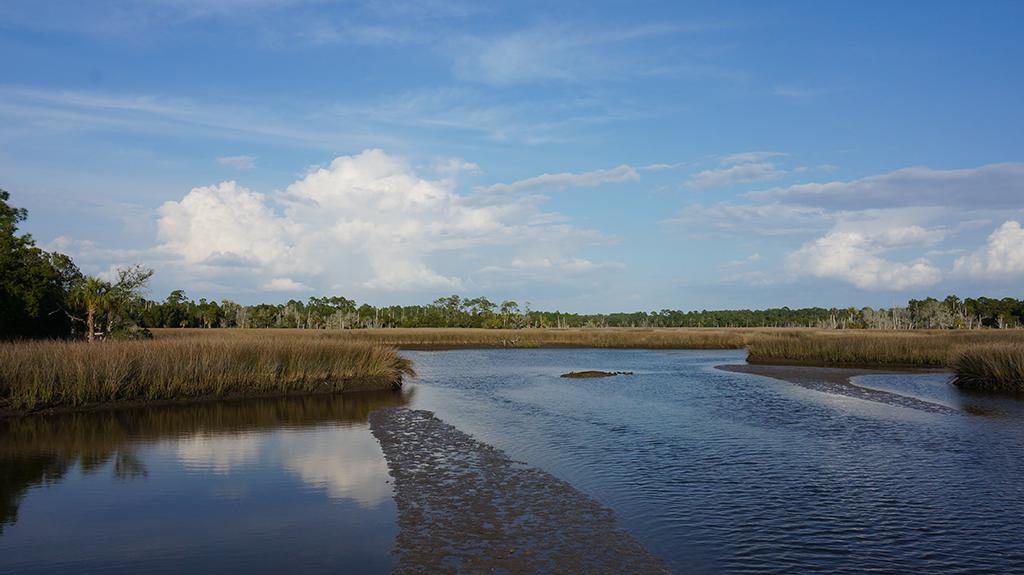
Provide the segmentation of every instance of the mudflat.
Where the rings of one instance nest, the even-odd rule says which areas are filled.
[[[617,525],[613,511],[563,481],[539,469],[512,460],[504,452],[479,441],[436,418],[431,412],[387,407],[369,414],[370,428],[381,445],[395,484],[400,532],[395,541],[399,556],[393,574],[460,573],[671,573],[639,541]]]
[[[883,373],[900,373],[887,370],[874,370],[805,366],[768,365],[758,364],[732,364],[715,367],[720,370],[764,376],[786,381],[808,389],[870,401],[936,413],[944,413],[954,415],[964,415],[960,411],[943,405],[886,391],[874,389],[857,385],[851,381],[854,376]]]

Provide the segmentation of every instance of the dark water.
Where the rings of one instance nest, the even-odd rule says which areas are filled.
[[[388,393],[248,401],[0,421],[0,573],[391,573],[396,513],[386,464],[367,424],[367,413],[382,406],[404,404],[405,398]]]
[[[743,352],[673,352],[594,350],[467,350],[447,352],[408,352],[421,376],[401,395],[335,396],[71,415],[0,423],[0,573],[213,572],[389,573],[392,567],[396,512],[381,451],[366,427],[367,413],[386,404],[433,410],[441,419],[567,481],[614,509],[623,525],[679,573],[1024,573],[1024,400],[959,393],[941,373],[861,376],[855,384],[953,408],[939,413],[828,393],[769,378],[715,370],[714,365],[742,362]],[[634,372],[603,379],[562,379],[561,372],[593,370]]]
[[[616,510],[623,524],[679,573],[1024,573],[1024,402],[1013,398],[964,395],[947,383],[945,373],[869,375],[854,379],[854,383],[951,407],[958,411],[940,414],[814,391],[779,380],[712,369],[717,364],[742,362],[743,352],[681,352],[574,350],[412,352],[419,374],[414,404],[520,459],[548,470]],[[558,373],[591,370],[635,372],[631,375],[588,380],[557,378]]]

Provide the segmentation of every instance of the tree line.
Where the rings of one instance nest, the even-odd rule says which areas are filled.
[[[603,314],[578,314],[532,310],[530,302],[502,301],[499,305],[485,297],[467,298],[455,294],[424,305],[377,307],[339,296],[316,297],[279,304],[241,305],[230,300],[193,302],[183,290],[174,290],[161,302],[144,298],[153,271],[139,264],[118,269],[113,282],[82,273],[68,255],[40,250],[29,234],[17,235],[18,224],[27,219],[27,210],[8,205],[9,193],[0,189],[0,339],[33,338],[97,338],[129,339],[149,337],[149,327],[347,329],[407,327],[465,327],[502,329],[560,327],[812,327],[835,329],[939,329],[1020,328],[1024,323],[1024,301],[1012,298],[994,299],[983,297],[910,300],[907,306],[886,309],[824,308],[692,311],[671,310],[626,312]]]
[[[943,299],[910,300],[906,307],[825,309],[820,307],[793,309],[787,307],[758,310],[685,311],[664,309],[660,311],[602,314],[577,314],[532,310],[529,302],[522,306],[512,300],[496,304],[484,297],[466,298],[456,295],[437,299],[426,305],[375,307],[342,297],[310,297],[306,302],[294,299],[282,304],[240,305],[230,300],[212,302],[202,299],[197,303],[188,299],[183,291],[176,290],[162,302],[139,300],[126,314],[137,326],[144,327],[349,329],[370,328],[427,327],[512,329],[519,328],[619,327],[811,327],[831,329],[938,329],[1020,328],[1024,325],[1024,300],[947,297]]]
[[[115,283],[82,274],[69,256],[55,252],[49,253],[37,247],[30,234],[18,235],[18,225],[27,218],[27,209],[9,206],[9,192],[0,189],[0,339],[29,338],[64,338],[82,335],[91,340],[96,334],[107,335],[113,330],[132,325],[131,319],[122,315],[130,304],[141,299],[153,271],[140,266],[119,269]]]

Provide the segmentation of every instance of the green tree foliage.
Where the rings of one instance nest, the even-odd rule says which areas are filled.
[[[529,301],[522,307],[515,301],[505,301],[499,306],[484,297],[466,298],[456,295],[436,299],[428,305],[376,307],[368,303],[360,304],[343,297],[310,297],[307,302],[292,300],[285,304],[243,306],[224,299],[220,305],[202,300],[197,304],[188,299],[183,291],[176,290],[163,302],[141,302],[136,318],[140,325],[154,327],[219,327],[328,329],[414,327],[538,328],[577,327],[812,327],[832,329],[898,329],[1011,328],[1024,326],[1024,302],[1009,298],[998,300],[988,298],[964,299],[951,295],[944,299],[910,300],[908,306],[888,309],[824,308],[819,307],[792,309],[786,307],[761,310],[714,310],[686,311],[666,309],[648,312],[624,312],[588,315],[531,310]]]
[[[30,235],[17,235],[18,225],[27,218],[27,210],[9,206],[9,192],[0,190],[0,338],[8,339],[22,337],[58,337],[71,335],[72,324],[66,308],[67,297],[81,276],[70,257],[62,254],[50,254],[36,247]]]
[[[76,308],[85,308],[86,337],[88,341],[93,341],[96,334],[96,326],[97,316],[111,307],[112,297],[112,287],[110,283],[96,277],[85,277],[71,294],[70,301]]]
[[[143,296],[154,271],[137,264],[117,269],[117,281],[112,283],[97,277],[84,276],[70,292],[69,303],[79,310],[84,311],[86,335],[87,341],[93,341],[97,334],[108,336],[113,332],[122,337],[134,337],[136,323],[132,318],[136,310],[143,302]],[[102,322],[103,328],[98,331],[98,322]]]

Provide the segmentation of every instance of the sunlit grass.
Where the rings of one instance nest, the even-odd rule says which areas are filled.
[[[883,366],[948,367],[955,371],[958,385],[981,387],[1012,387],[1024,371],[1024,330],[926,331],[831,330],[784,328],[597,328],[498,330],[451,328],[414,328],[402,329],[321,330],[159,329],[150,341],[80,343],[44,341],[0,344],[0,406],[23,411],[121,401],[153,401],[200,397],[387,388],[400,385],[403,376],[415,374],[410,361],[400,356],[394,349],[511,348],[748,349],[750,363]],[[986,359],[999,363],[984,368]]]
[[[836,365],[851,365],[862,364],[937,367],[948,366],[955,352],[964,346],[987,343],[1024,342],[1024,331],[1014,330],[941,331],[937,330],[894,331],[854,330],[806,330],[777,334],[767,334],[749,345],[748,361],[753,363],[802,362]]]
[[[392,329],[318,330],[276,329],[254,330],[227,330],[239,337],[258,337],[263,334],[284,338],[311,337],[343,341],[383,344],[404,349],[448,349],[464,347],[492,348],[512,348],[561,347],[639,349],[741,349],[762,334],[786,330],[770,328],[589,328],[503,330],[472,328],[398,328]],[[175,339],[219,330],[185,329],[153,329],[156,339]]]
[[[144,341],[110,342],[79,342],[37,341],[0,344],[0,397],[10,409],[25,410],[125,401],[155,401],[208,396],[255,395],[296,392],[342,391],[391,388],[400,385],[404,375],[415,375],[410,361],[400,356],[393,348],[368,342],[354,342],[311,337],[282,337],[266,334],[254,337],[226,331]]]
[[[963,388],[1024,392],[1024,342],[999,342],[973,345],[959,349],[953,356],[950,362],[950,368],[954,371],[953,383]]]

